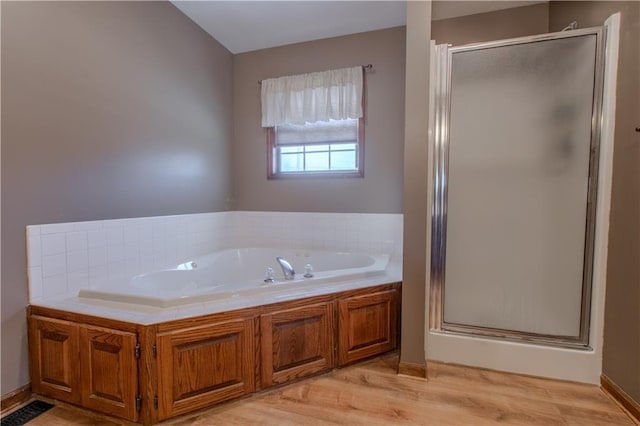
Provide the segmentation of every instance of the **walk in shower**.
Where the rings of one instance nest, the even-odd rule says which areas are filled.
[[[598,172],[603,68],[603,28],[592,28],[457,47],[436,46],[434,82],[435,100],[430,308],[429,325],[433,332],[589,350],[589,329]]]

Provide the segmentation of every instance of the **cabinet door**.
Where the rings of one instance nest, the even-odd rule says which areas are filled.
[[[157,363],[158,377],[159,418],[164,419],[181,414],[222,401],[253,392],[255,388],[255,360],[257,356],[255,351],[253,319],[237,320],[157,334],[158,359]]]
[[[31,377],[31,385],[34,392],[71,403],[80,403],[80,372],[78,366],[80,360],[78,342],[78,325],[71,322],[30,315],[28,319],[29,333],[29,349]]]
[[[138,386],[137,363],[134,350],[137,340],[136,334],[106,328],[84,325],[80,325],[80,342],[82,381],[82,405],[87,408],[134,421],[137,421],[136,398]]]
[[[261,316],[261,352],[262,356],[261,381],[263,387],[267,387],[275,383],[280,383],[331,369],[334,365],[334,303],[323,303],[315,305],[269,313]]]
[[[339,301],[339,336],[338,349],[339,365],[343,365],[394,349],[397,343],[397,290],[392,289],[385,291],[366,295],[350,297]]]

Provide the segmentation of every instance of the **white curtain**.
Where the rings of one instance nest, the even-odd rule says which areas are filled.
[[[277,132],[276,143],[280,145],[308,143],[357,143],[358,139],[358,119],[347,119],[345,120],[337,120],[321,121],[310,124],[304,125],[286,124],[288,125],[278,125]]]
[[[363,71],[361,66],[262,80],[261,92],[262,108],[262,127],[270,127],[285,124],[301,124],[332,120],[355,119],[362,117],[362,101]]]

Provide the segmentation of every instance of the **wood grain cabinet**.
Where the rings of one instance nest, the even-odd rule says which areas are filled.
[[[259,306],[146,325],[132,323],[31,305],[28,310],[31,381],[33,392],[113,416],[145,424],[151,424],[276,385],[312,375],[395,349],[397,345],[400,282],[369,288],[364,288]]]
[[[28,319],[30,355],[31,387],[34,392],[71,403],[79,403],[81,399],[79,359],[79,336],[78,325],[72,322],[31,315]]]
[[[33,392],[100,411],[104,413],[133,421],[137,421],[136,399],[138,386],[137,365],[135,354],[137,334],[34,315],[28,318],[30,350],[30,363]]]
[[[261,327],[261,353],[262,357],[261,380],[262,388],[321,372],[330,370],[334,365],[334,303],[321,303],[292,309],[279,310],[261,315],[260,321]]]
[[[134,421],[137,420],[136,400],[138,385],[138,381],[136,353],[137,335],[133,333],[86,325],[80,325],[80,358],[82,405],[87,408],[93,409],[104,413]]]
[[[157,334],[158,407],[160,420],[168,418],[219,402],[253,392],[255,388],[255,367],[256,357],[254,329],[254,320],[250,318],[170,331]]]
[[[395,348],[397,344],[397,315],[398,291],[395,288],[370,294],[359,295],[338,300],[338,364],[342,366],[364,358],[389,351]]]

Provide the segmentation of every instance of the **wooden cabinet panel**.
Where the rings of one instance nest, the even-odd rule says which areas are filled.
[[[261,316],[261,343],[262,365],[261,383],[264,388],[276,383],[281,383],[297,378],[331,369],[334,364],[333,360],[334,342],[334,303],[322,303],[314,305],[292,309],[272,312]]]
[[[28,315],[31,379],[34,392],[136,422],[149,424],[251,393],[256,390],[318,373],[396,348],[400,287],[398,283],[277,303],[235,311],[211,314],[150,325],[139,325],[68,312],[30,306]],[[138,342],[141,346],[139,360],[135,355]]]
[[[136,399],[138,386],[137,363],[134,351],[137,340],[136,334],[92,326],[80,325],[80,344],[82,379],[82,405],[88,408],[93,409],[112,415],[135,421],[137,420]]]
[[[344,365],[360,359],[388,351],[395,348],[397,343],[397,306],[398,292],[394,289],[386,291],[343,299],[338,301],[339,316],[338,323],[339,332],[338,353],[339,365]]]
[[[29,332],[30,362],[32,388],[34,392],[72,403],[80,403],[79,349],[78,344],[79,337],[77,324],[71,322],[30,315],[28,319]]]
[[[253,318],[239,320],[174,331],[157,335],[158,357],[157,363],[158,377],[159,419],[164,419],[218,402],[253,392],[255,388],[255,363],[257,355],[255,350]]]

